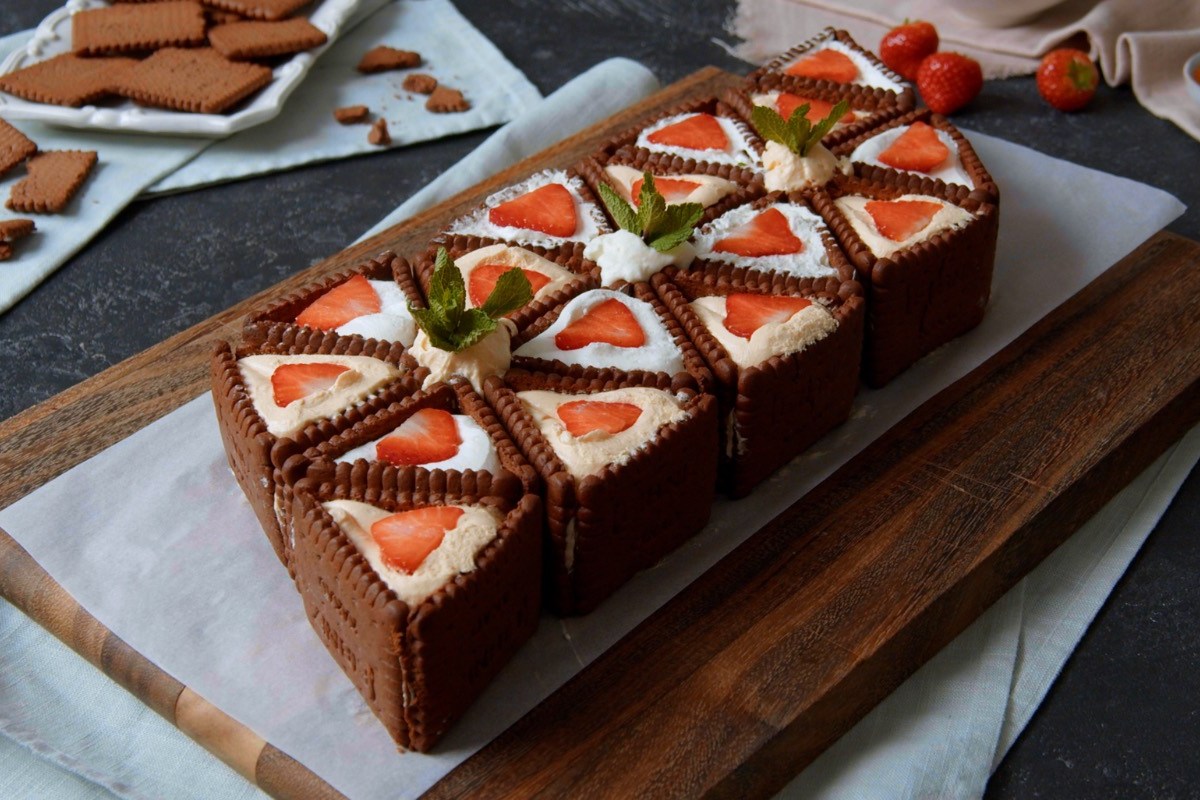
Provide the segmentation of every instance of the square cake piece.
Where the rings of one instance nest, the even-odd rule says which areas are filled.
[[[211,375],[216,415],[229,464],[278,557],[291,572],[290,547],[281,527],[281,475],[273,451],[283,440],[303,435],[310,425],[321,431],[306,436],[331,436],[346,429],[376,411],[417,391],[425,374],[403,358],[405,350],[399,344],[361,340],[294,326],[272,328],[264,340],[234,349],[226,342],[217,343],[211,360]],[[280,453],[291,456],[293,450],[285,447]]]
[[[541,588],[541,505],[537,495],[521,494],[518,481],[482,475],[472,492],[450,487],[443,492],[397,490],[394,469],[377,463],[362,472],[340,473],[328,481],[301,481],[294,496],[296,583],[313,629],[400,748],[424,752],[431,749],[538,626]]]
[[[847,177],[813,196],[814,206],[825,218],[855,266],[869,298],[862,375],[869,385],[881,387],[921,357],[979,324],[989,299],[998,230],[998,207],[980,199],[965,186],[947,184],[894,172],[885,184]]]
[[[730,496],[740,498],[847,418],[858,387],[866,298],[848,266],[838,276],[795,280],[783,285],[746,279],[746,274],[731,276],[714,271],[687,271],[671,268],[653,278],[654,287],[691,337],[717,377],[721,436],[721,486]]]
[[[668,110],[612,138],[600,148],[599,161],[618,154],[622,163],[657,153],[702,163],[753,168],[762,147],[762,142],[752,127],[729,107],[713,98],[689,102]]]
[[[369,340],[395,342],[407,347],[411,346],[416,334],[416,325],[407,307],[424,308],[424,300],[414,281],[408,261],[388,251],[352,270],[333,275],[319,283],[301,290],[250,316],[245,321],[243,337],[249,343],[265,341],[273,327],[296,325]]]
[[[674,391],[667,375],[645,373],[639,378],[592,380],[512,370],[502,379],[492,376],[485,384],[485,394],[543,481],[547,528],[546,575],[550,604],[561,614],[583,614],[593,609],[639,571],[648,568],[700,530],[710,517],[717,467],[716,401],[713,396],[686,389]]]

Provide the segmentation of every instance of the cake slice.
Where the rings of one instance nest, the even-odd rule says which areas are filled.
[[[915,106],[915,97],[912,89],[903,78],[885,65],[872,53],[862,48],[846,31],[827,28],[816,36],[777,56],[747,78],[747,83],[752,83],[769,73],[783,75],[816,87],[856,86],[875,94],[880,100],[907,110]]]
[[[536,495],[522,494],[518,483],[509,476],[497,480],[484,473],[471,489],[452,483],[439,491],[398,489],[394,468],[374,463],[362,471],[339,473],[328,480],[301,480],[294,497],[296,583],[313,629],[400,748],[424,752],[432,748],[536,629],[540,617],[541,505]]]
[[[544,482],[548,544],[546,550],[551,603],[562,614],[589,612],[642,568],[649,567],[703,527],[709,517],[716,476],[717,442],[715,397],[688,389],[673,390],[667,376],[647,373],[623,380],[591,380],[512,370],[502,379],[489,378],[484,393]]]
[[[656,373],[672,376],[686,373],[705,390],[711,383],[711,377],[691,342],[649,286],[645,283],[628,286],[622,291],[607,289],[591,289],[548,312],[514,341],[513,365],[532,371],[554,372],[577,377],[598,377],[612,375],[614,370],[627,374]]]
[[[599,159],[603,162],[616,155],[619,163],[628,163],[657,154],[702,164],[752,167],[761,149],[761,143],[752,128],[729,107],[715,99],[709,98],[676,106],[647,121],[640,121],[635,126],[612,138],[601,147]]]
[[[848,265],[836,276],[796,280],[789,286],[765,286],[718,274],[670,269],[654,278],[654,288],[688,333],[716,377],[721,437],[721,487],[732,498],[744,495],[847,418],[857,389],[866,300]]]
[[[388,251],[350,271],[337,274],[302,290],[246,318],[243,334],[247,341],[262,341],[271,327],[295,325],[349,337],[398,343],[408,348],[413,342],[417,330],[408,306],[423,307],[423,300],[411,274],[408,262]]]
[[[318,426],[325,437],[344,430],[371,413],[415,392],[424,374],[414,370],[411,362],[402,361],[404,350],[398,343],[364,342],[314,330],[289,326],[268,329],[262,341],[235,349],[221,341],[214,351],[211,366],[214,405],[229,464],[281,561],[291,570],[289,550],[281,525],[280,463],[273,457],[273,450],[284,440],[302,435],[308,426]]]
[[[900,173],[951,185],[965,186],[982,201],[997,203],[998,191],[994,181],[977,156],[969,142],[946,118],[923,109],[900,117],[881,127],[864,133],[834,148],[835,155],[846,157],[851,161],[857,175],[877,182],[888,183],[890,173]]]
[[[545,170],[489,196],[482,207],[452,222],[445,233],[480,237],[522,245],[535,245],[549,249],[568,248],[566,252],[571,253],[596,236],[611,229],[589,189],[578,176],[565,170]]]
[[[870,386],[884,385],[925,354],[980,324],[989,298],[998,230],[998,208],[961,185],[949,185],[911,175],[894,174],[887,185],[858,178],[843,179],[812,199],[852,261],[869,298],[862,376]]]

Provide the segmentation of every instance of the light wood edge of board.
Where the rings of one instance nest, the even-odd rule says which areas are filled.
[[[550,167],[567,167],[593,151],[607,138],[631,126],[636,118],[705,94],[717,94],[740,77],[709,66],[665,88],[629,108],[507,168],[439,204],[338,253],[0,423],[0,508],[5,507],[44,483],[208,390],[208,355],[217,339],[240,340],[242,318],[268,301],[306,287],[322,277],[352,267],[388,249],[403,255],[417,255],[451,218],[480,203],[489,194],[527,174]]]

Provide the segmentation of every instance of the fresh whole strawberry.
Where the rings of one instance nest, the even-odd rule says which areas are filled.
[[[939,37],[936,29],[930,22],[916,21],[902,24],[892,29],[884,35],[880,43],[879,54],[882,61],[891,69],[909,81],[915,81],[921,64],[924,59],[937,51],[939,44]]]
[[[1037,87],[1042,97],[1056,109],[1069,112],[1081,109],[1090,102],[1095,93],[1098,82],[1097,70],[1085,52],[1071,48],[1060,48],[1047,53],[1043,58],[1037,71]]]
[[[983,80],[981,67],[977,61],[966,56],[952,52],[940,52],[929,56],[922,62],[917,74],[917,87],[928,108],[939,114],[950,114],[967,104],[977,96],[982,87]]]

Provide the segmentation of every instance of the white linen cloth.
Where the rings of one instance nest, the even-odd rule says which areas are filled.
[[[275,119],[220,140],[116,133],[60,128],[29,121],[11,122],[44,149],[97,150],[99,165],[64,213],[27,215],[0,209],[0,220],[26,215],[34,219],[39,232],[15,245],[15,256],[0,268],[0,314],[9,309],[101,231],[127,205],[142,194],[173,192],[381,150],[367,141],[368,125],[340,125],[331,114],[339,106],[363,104],[388,121],[393,148],[505,123],[541,99],[538,91],[523,74],[447,0],[368,0],[348,23],[342,37],[322,55]],[[424,109],[424,97],[400,90],[405,71],[362,76],[355,68],[363,52],[383,43],[420,52],[425,62],[417,71],[430,72],[450,86],[461,89],[473,108],[463,113],[435,114]],[[25,44],[32,32],[26,31],[0,38],[0,59]],[[0,200],[25,173],[16,168],[0,181]]]
[[[852,420],[755,491],[754,502],[719,501],[710,526],[653,570],[639,576],[588,617],[562,621],[546,616],[536,635],[432,755],[400,754],[307,626],[300,601],[227,470],[208,396],[201,396],[0,512],[2,526],[106,626],[173,675],[353,798],[416,796],[578,671],[669,598],[913,408],[970,370],[1182,212],[1181,203],[1157,189],[1053,159],[992,137],[971,134],[972,142],[1003,189],[1005,203],[992,306],[981,328],[929,356],[884,390],[862,393]],[[850,797],[936,794],[923,776],[955,775],[943,791],[979,785],[1027,719],[1098,607],[1200,453],[1195,432],[1092,521],[1097,539],[1072,540],[861,723],[838,745],[799,778],[792,790]],[[594,99],[626,90],[618,107],[649,91],[654,79],[627,61],[595,68],[493,137],[476,157],[469,157],[404,206],[401,214],[411,213],[588,124]],[[118,464],[132,487],[119,501],[89,477]],[[0,650],[3,669],[40,669],[41,661]],[[1068,200],[1082,193],[1116,202],[1090,208],[1085,219]],[[949,748],[946,714],[958,714],[955,741],[969,738],[970,746]],[[34,746],[39,739],[21,731],[0,719],[0,732]],[[1042,276],[1051,269],[1060,277],[1049,294]],[[66,548],[71,532],[85,529],[90,536]],[[242,602],[246,585],[255,585],[254,604]],[[272,675],[271,692],[262,692],[263,674]],[[177,514],[181,501],[193,506],[190,514]]]

